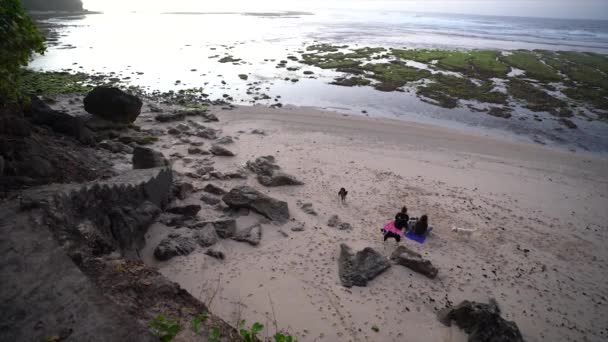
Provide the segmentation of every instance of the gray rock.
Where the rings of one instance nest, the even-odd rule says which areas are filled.
[[[189,155],[190,154],[207,155],[211,153],[210,152],[202,149],[198,147],[189,147],[187,151],[188,151]]]
[[[165,123],[166,122],[180,121],[185,119],[186,115],[184,113],[178,112],[177,113],[161,114],[155,116],[155,120],[161,122]]]
[[[209,151],[214,155],[219,156],[234,156],[235,154],[231,151],[219,145],[213,144],[212,145]]]
[[[162,261],[166,261],[175,256],[182,255],[187,255],[191,253],[196,248],[196,244],[190,236],[185,236],[175,233],[171,233],[167,238],[163,239],[155,249],[154,254],[155,258]]]
[[[188,110],[184,110],[176,111],[175,114],[180,114],[186,116],[197,116],[203,119],[204,122],[215,122],[219,121],[217,117],[213,114],[204,109],[186,109]]]
[[[302,211],[303,211],[307,214],[315,216],[317,216],[317,212],[314,210],[313,205],[312,203],[302,203],[300,202],[298,203]]]
[[[146,169],[158,167],[168,166],[169,162],[165,158],[162,153],[149,148],[139,146],[134,148],[133,153],[132,161],[134,169]]]
[[[237,186],[224,195],[222,199],[230,208],[248,208],[255,211],[269,219],[281,223],[286,222],[289,218],[289,213],[288,204],[283,201],[277,200],[266,195],[249,186]]]
[[[214,245],[219,240],[218,235],[215,229],[212,225],[208,224],[201,228],[196,230],[193,235],[194,238],[199,245],[203,247],[208,247]]]
[[[241,169],[236,169],[238,170],[228,172],[224,174],[225,177],[231,179],[247,179],[248,176],[246,171]]]
[[[450,326],[452,321],[469,335],[468,342],[523,342],[524,340],[518,327],[515,322],[506,320],[500,316],[500,310],[497,303],[494,299],[490,299],[489,304],[464,301],[455,307],[448,307],[441,310],[438,314],[438,319],[445,325]]]
[[[339,215],[332,215],[328,221],[327,224],[329,227],[334,227],[338,226],[341,222],[338,216]]]
[[[432,279],[435,278],[438,272],[437,268],[434,267],[430,261],[423,259],[421,255],[415,252],[410,250],[404,246],[400,246],[391,254],[391,260],[395,261],[396,263],[411,269],[416,272],[420,273]]]
[[[263,130],[259,129],[255,129],[251,131],[251,134],[264,135],[266,135],[266,132]]]
[[[172,135],[177,136],[181,135],[182,132],[176,128],[174,127],[170,127],[167,131],[168,134]]]
[[[189,217],[194,217],[200,211],[201,207],[200,205],[194,204],[188,204],[190,205],[175,206],[169,207],[166,211],[173,214],[181,215]]]
[[[304,231],[305,229],[305,223],[301,222],[298,222],[295,226],[291,227],[291,231],[297,232]]]
[[[263,156],[256,159],[257,160],[247,162],[247,168],[254,172],[258,176],[258,180],[262,185],[269,186],[299,185],[305,184],[298,180],[293,176],[281,171],[279,166],[275,164],[275,158],[272,156]]]
[[[214,141],[215,144],[231,144],[235,142],[231,136],[224,136]]]
[[[225,190],[211,183],[208,183],[203,189],[203,191],[213,194],[218,195],[223,195],[227,192]]]
[[[207,194],[205,194],[200,197],[200,199],[201,201],[209,205],[216,205],[220,203],[221,201],[222,200],[214,196]]]
[[[221,251],[213,249],[209,249],[204,253],[207,255],[220,260],[224,260],[225,258],[225,254]]]
[[[196,136],[207,139],[213,140],[217,139],[217,131],[211,128],[207,127],[203,127],[202,129],[198,130],[195,134]]]
[[[338,260],[339,270],[339,275],[342,285],[346,287],[359,286],[366,286],[368,281],[373,279],[392,266],[389,261],[383,256],[372,248],[368,247],[354,254],[351,248],[345,244],[340,244],[341,252]]]
[[[122,143],[108,140],[105,140],[96,145],[99,147],[108,150],[114,153],[133,153],[134,149],[131,147]]]
[[[182,123],[181,123],[176,126],[176,129],[180,130],[181,132],[185,132],[189,130],[190,128],[190,127]]]
[[[249,227],[238,231],[233,238],[235,240],[249,243],[251,245],[256,246],[260,244],[262,233],[262,226],[258,224]]]
[[[179,199],[182,200],[186,199],[194,190],[194,186],[192,184],[185,182],[180,182],[175,184],[174,185],[172,191],[173,195]]]
[[[216,219],[218,220],[207,221],[197,224],[197,226],[202,227],[206,225],[209,225],[213,227],[220,238],[224,239],[233,237],[236,233],[236,228],[237,228],[235,219],[228,218]]]
[[[344,222],[342,222],[338,224],[338,229],[341,230],[352,230],[352,225],[350,223]]]

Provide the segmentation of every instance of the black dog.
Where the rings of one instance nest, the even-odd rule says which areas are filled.
[[[346,189],[342,187],[339,191],[338,194],[342,201],[343,202],[345,202],[346,197],[348,193],[348,191],[346,191]]]

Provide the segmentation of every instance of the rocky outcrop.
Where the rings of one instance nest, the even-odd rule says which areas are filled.
[[[368,281],[372,280],[390,267],[390,262],[383,256],[372,248],[368,247],[354,254],[351,248],[345,244],[340,244],[340,255],[338,260],[339,270],[339,275],[342,285],[346,287],[359,286],[366,286]]]
[[[452,321],[460,328],[469,334],[468,342],[523,342],[524,340],[518,327],[515,322],[505,320],[500,315],[500,309],[497,303],[494,299],[490,299],[489,304],[480,303],[465,301],[454,307],[449,307],[442,310],[438,313],[438,319],[445,325],[450,326]]]
[[[117,88],[109,87],[95,87],[84,99],[84,106],[86,111],[92,114],[107,120],[118,123],[132,123],[140,114],[142,105],[142,101],[135,96],[128,94]]]
[[[22,3],[25,9],[32,11],[65,11],[74,12],[83,11],[83,4],[81,0],[22,0]]]
[[[230,238],[234,236],[236,232],[236,228],[237,228],[235,220],[230,218],[222,218],[210,221],[206,221],[197,223],[194,227],[202,228],[206,226],[210,226],[214,228],[218,236],[223,239]]]
[[[434,267],[430,261],[423,259],[421,255],[415,252],[410,250],[404,246],[398,246],[398,248],[393,252],[391,256],[391,260],[414,271],[422,274],[432,279],[436,277],[438,272],[437,268]]]
[[[272,156],[263,156],[256,159],[257,160],[247,162],[247,167],[258,176],[258,180],[262,185],[271,187],[272,186],[299,185],[304,184],[293,176],[281,171],[279,166],[275,162],[275,158]]]
[[[262,215],[271,220],[281,223],[285,222],[290,218],[289,213],[288,204],[283,201],[277,200],[268,196],[249,186],[237,186],[224,195],[222,199],[229,207],[236,208],[248,208]]]
[[[156,151],[150,148],[138,146],[134,148],[132,160],[134,170],[135,169],[144,169],[168,166],[169,163],[161,152]]]

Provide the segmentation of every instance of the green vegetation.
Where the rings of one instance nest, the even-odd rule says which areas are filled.
[[[469,76],[483,78],[490,78],[495,77],[502,78],[506,76],[510,70],[508,66],[498,60],[500,52],[488,50],[474,50],[470,51],[450,51],[445,57],[438,60],[437,66],[450,71],[460,72]]]
[[[297,342],[297,340],[296,338],[289,335],[286,335],[282,333],[278,332],[274,335],[274,341],[277,342]]]
[[[202,313],[194,318],[191,322],[191,327],[192,331],[193,331],[198,334],[199,333],[201,324],[209,318],[209,314],[207,313]]]
[[[582,102],[591,104],[595,107],[599,109],[608,111],[608,91],[600,89],[588,87],[580,86],[582,87],[574,87],[566,88],[563,92],[566,96],[574,100]]]
[[[334,79],[334,80],[331,84],[350,87],[355,86],[364,86],[368,85],[372,82],[371,81],[367,79],[359,77],[338,77]]]
[[[526,103],[525,107],[536,112],[548,112],[556,116],[565,117],[569,117],[573,115],[566,102],[550,95],[536,87],[524,81],[516,79],[510,79],[507,85],[508,90],[511,95],[516,98],[522,100]]]
[[[500,104],[506,104],[507,100],[507,95],[501,92],[493,91],[494,85],[489,80],[478,86],[470,80],[465,78],[448,75],[436,74],[431,77],[432,83],[427,84],[418,88],[417,93],[422,96],[435,100],[438,105],[447,108],[452,108],[456,107],[459,99],[470,100],[477,100],[481,102]]]
[[[246,329],[242,328],[240,330],[240,335],[242,338],[244,342],[257,342],[257,334],[263,330],[264,326],[261,324],[257,322],[255,322],[251,327],[250,329]],[[241,323],[241,327],[244,326],[245,322],[246,321],[242,321]]]
[[[401,59],[410,60],[422,63],[430,63],[430,62],[445,58],[448,54],[450,50],[438,50],[416,49],[407,49],[409,50],[401,49],[391,49],[391,53],[396,57]]]
[[[543,82],[555,82],[561,79],[560,75],[551,67],[541,62],[541,61],[537,55],[531,52],[525,51],[518,51],[506,56],[501,57],[501,60],[514,67],[525,71],[525,76]]]
[[[213,327],[208,337],[209,342],[220,342],[221,340],[221,333],[219,327]]]
[[[151,332],[155,335],[159,337],[162,342],[170,342],[182,329],[181,325],[174,320],[168,319],[163,315],[158,315],[148,323]]]
[[[18,102],[21,96],[19,92],[22,83],[21,76],[21,67],[27,65],[33,53],[44,53],[44,39],[34,25],[32,21],[23,8],[20,0],[3,0],[0,9],[0,103],[5,104],[10,104]]]
[[[21,72],[22,83],[20,86],[20,91],[26,93],[44,94],[46,96],[54,96],[66,94],[85,95],[93,89],[92,81],[88,75],[81,73],[73,74],[66,72],[36,72],[25,70]]]
[[[403,86],[409,82],[413,82],[422,80],[431,76],[431,73],[427,70],[414,68],[398,62],[391,63],[371,63],[363,66],[364,70],[371,72],[370,77],[380,82],[374,86],[377,90],[386,91],[393,91]]]
[[[305,49],[308,51],[316,51],[320,53],[327,52],[336,52],[340,50],[338,49],[343,49],[348,48],[348,45],[336,46],[337,45],[325,44],[317,44],[309,46]]]
[[[509,108],[501,107],[490,107],[488,111],[487,112],[488,114],[493,116],[507,119],[511,117],[511,111]]]

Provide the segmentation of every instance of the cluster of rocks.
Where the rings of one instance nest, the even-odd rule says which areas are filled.
[[[352,230],[352,226],[350,223],[344,222],[341,221],[338,215],[332,215],[329,219],[326,226],[338,228],[340,230]]]
[[[273,156],[263,156],[251,161],[247,162],[247,168],[256,174],[258,180],[262,185],[270,187],[276,186],[295,185],[303,185],[304,183],[300,181],[293,176],[282,171],[280,167],[277,165]]]

